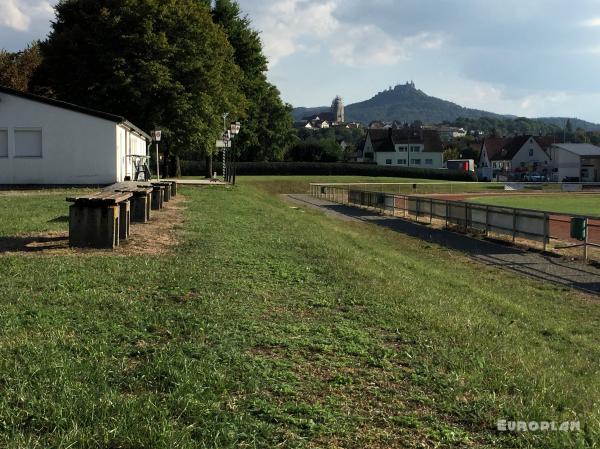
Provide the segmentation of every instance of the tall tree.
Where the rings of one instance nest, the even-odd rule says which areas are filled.
[[[223,27],[235,51],[235,62],[245,74],[241,84],[242,91],[249,101],[249,108],[239,138],[242,159],[251,161],[274,160],[282,160],[287,148],[294,142],[294,134],[291,107],[282,101],[278,89],[267,81],[266,73],[268,68],[268,61],[264,55],[259,33],[252,28],[250,20],[243,15],[237,2],[230,0],[216,0],[212,11],[214,22]]]
[[[234,51],[222,29],[213,23],[209,8],[196,0],[61,0],[56,7],[56,17],[49,39],[41,44],[43,62],[32,81],[36,89],[42,89],[60,99],[122,115],[147,130],[157,126],[163,130],[165,148],[169,154],[201,153],[210,154],[215,151],[215,142],[222,130],[221,112],[225,110],[242,115],[246,107],[246,101],[239,87],[243,75],[234,60]]]
[[[29,84],[34,72],[35,72],[41,63],[41,58],[39,48],[39,42],[33,42],[25,49],[15,53],[11,53],[4,50],[0,50],[0,84],[11,88],[25,92],[29,90]]]

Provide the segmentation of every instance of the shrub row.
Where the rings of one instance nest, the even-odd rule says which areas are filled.
[[[291,175],[354,176],[385,177],[394,177],[466,181],[476,181],[476,174],[453,170],[439,169],[425,169],[409,167],[380,166],[371,164],[347,163],[297,162],[238,162],[237,167],[237,174],[241,176]],[[182,176],[205,176],[207,172],[205,163],[201,161],[181,161]],[[213,164],[213,170],[221,174],[221,163],[216,161]]]

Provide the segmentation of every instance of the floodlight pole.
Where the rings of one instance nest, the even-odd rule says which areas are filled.
[[[160,178],[160,171],[159,150],[159,143],[161,139],[162,133],[160,130],[154,130],[152,131],[151,132],[151,136],[155,143],[156,147],[156,167],[157,171],[156,172],[157,179],[159,182]]]
[[[222,115],[223,119],[224,127],[224,132],[223,139],[224,141],[222,170],[223,172],[223,178],[226,183],[227,180],[227,164],[226,160],[228,143],[226,140],[227,128],[226,122],[227,118],[230,115],[227,112]]]
[[[160,181],[160,175],[159,168],[160,164],[159,159],[159,142],[157,141],[155,142],[156,150],[156,157],[157,181]]]

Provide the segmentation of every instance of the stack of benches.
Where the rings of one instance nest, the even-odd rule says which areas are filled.
[[[70,246],[80,248],[114,249],[130,237],[130,223],[147,223],[151,217],[151,210],[159,210],[164,207],[164,203],[170,201],[171,197],[177,195],[177,186],[175,182],[139,183],[122,183],[111,186],[101,192],[90,195],[67,198],[67,202],[74,203],[70,206],[69,237]]]

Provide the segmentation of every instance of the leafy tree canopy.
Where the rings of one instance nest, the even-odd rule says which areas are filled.
[[[41,58],[39,48],[39,42],[33,42],[24,50],[15,53],[11,53],[4,50],[0,50],[0,84],[21,91],[28,91],[31,78],[41,63]]]
[[[196,0],[62,0],[56,7],[56,17],[49,39],[41,44],[42,63],[33,80],[33,88],[63,100],[122,115],[147,130],[157,126],[163,130],[165,143],[173,153],[196,152],[211,153],[215,151],[214,143],[222,131],[222,112],[227,111],[242,118],[247,108],[247,102],[239,87],[244,76],[234,60],[234,50],[222,29],[213,22],[208,6]]]

